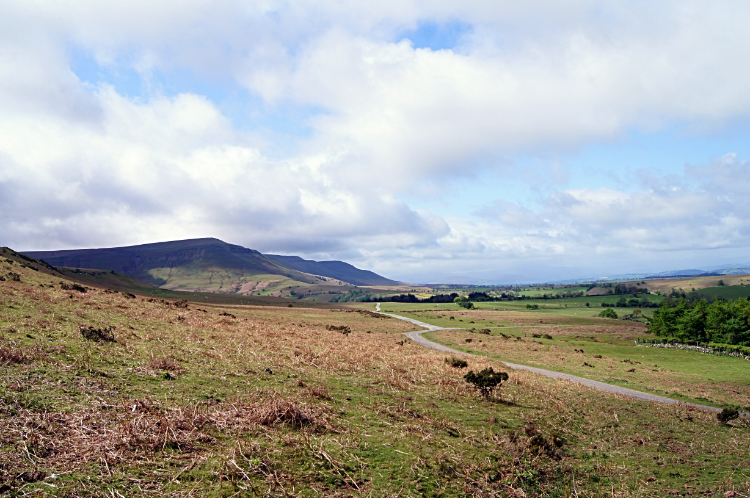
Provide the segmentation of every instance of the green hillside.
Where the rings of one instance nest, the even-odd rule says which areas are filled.
[[[257,251],[210,238],[205,238],[116,248],[55,251],[34,251],[25,254],[57,267],[82,268],[117,272],[154,286],[172,290],[181,290],[248,295],[267,294],[276,288],[320,283],[323,279],[286,267],[266,257]]]

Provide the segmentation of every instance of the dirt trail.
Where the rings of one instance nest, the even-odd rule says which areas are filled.
[[[504,361],[503,363],[509,367],[515,369],[528,371],[552,378],[572,381],[596,390],[628,397],[643,401],[682,405],[720,413],[719,408],[680,401],[601,382],[596,381],[572,375],[524,365],[520,365]],[[442,352],[472,356],[478,356],[456,350],[428,340],[420,335],[425,332],[447,330],[458,330],[462,328],[448,328],[440,327],[421,322],[417,320],[388,313],[380,313],[388,316],[409,322],[427,330],[404,333],[408,338],[419,344]],[[380,312],[380,303],[376,307],[376,312]]]

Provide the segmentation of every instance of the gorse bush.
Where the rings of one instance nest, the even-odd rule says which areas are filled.
[[[471,384],[486,398],[491,396],[495,388],[501,385],[501,383],[508,380],[508,374],[504,372],[495,372],[491,366],[477,373],[471,371],[464,376],[464,379]]]
[[[97,342],[116,342],[113,330],[116,328],[113,326],[98,328],[91,326],[80,325],[79,328],[81,334],[85,339]]]
[[[61,289],[66,290],[74,290],[82,293],[86,293],[88,291],[85,287],[75,283],[69,283],[61,282],[60,285]]]
[[[739,417],[739,413],[738,410],[730,408],[724,408],[721,412],[717,414],[717,418],[722,424],[726,424],[726,423]]]
[[[468,365],[467,361],[456,357],[452,357],[450,358],[446,358],[445,361],[447,363],[451,366],[455,368],[460,368],[458,369],[466,368]]]

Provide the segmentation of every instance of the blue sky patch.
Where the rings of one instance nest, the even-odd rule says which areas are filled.
[[[399,40],[407,39],[411,41],[414,48],[428,48],[434,51],[448,49],[454,49],[460,42],[462,37],[466,34],[472,32],[472,25],[456,21],[446,23],[426,22],[421,23],[414,29],[401,32],[397,38]]]

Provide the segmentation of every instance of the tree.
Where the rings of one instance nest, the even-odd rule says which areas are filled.
[[[466,297],[464,296],[460,296],[462,297],[457,297],[454,299],[454,303],[455,303],[461,307],[468,309],[474,309],[473,303]]]
[[[723,280],[724,279],[722,279],[718,281],[718,286],[725,286],[725,284]]]
[[[508,374],[504,372],[495,372],[492,367],[483,370],[475,374],[472,370],[463,377],[467,382],[473,385],[485,398],[489,398],[492,394],[493,390],[509,378]]]
[[[604,310],[600,312],[598,316],[601,317],[606,318],[617,319],[618,317],[617,313],[611,308],[605,308]]]

